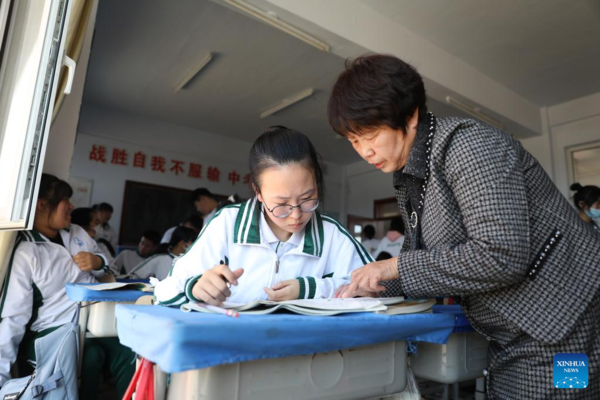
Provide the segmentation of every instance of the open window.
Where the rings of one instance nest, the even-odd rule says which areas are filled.
[[[0,230],[30,229],[32,225],[39,178],[41,174],[60,68],[64,60],[64,45],[70,9],[70,0],[3,0],[0,4],[0,116]],[[66,63],[69,67],[69,77],[71,81],[74,73],[74,64]],[[68,83],[65,92],[71,87]]]

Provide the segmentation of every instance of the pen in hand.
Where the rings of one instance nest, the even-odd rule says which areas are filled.
[[[231,283],[227,281],[226,282],[226,286],[229,288],[231,288]],[[224,265],[226,263],[222,260],[220,260],[220,265]]]

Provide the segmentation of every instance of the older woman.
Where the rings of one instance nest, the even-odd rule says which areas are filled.
[[[437,118],[427,111],[424,84],[416,69],[397,58],[381,54],[359,58],[347,66],[333,88],[328,107],[330,124],[337,133],[347,138],[359,155],[384,173],[392,173],[399,208],[406,223],[404,249],[397,258],[369,264],[352,272],[352,282],[341,295],[347,297],[368,292],[380,292],[385,296],[405,295],[412,297],[452,296],[459,302],[474,328],[490,340],[487,375],[489,399],[577,398],[600,398],[600,302],[598,287],[600,280],[600,242],[597,233],[580,219],[534,158],[510,135],[474,120],[455,118]],[[589,387],[581,390],[556,389],[553,380],[553,356],[558,353],[586,353],[589,357]]]

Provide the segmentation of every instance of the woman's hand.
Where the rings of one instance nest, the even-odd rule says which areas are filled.
[[[82,271],[86,271],[99,270],[105,264],[102,258],[96,255],[89,252],[80,252],[76,254],[78,255],[73,256],[73,260],[78,266]]]
[[[224,264],[220,264],[205,272],[192,288],[192,293],[195,298],[212,305],[219,306],[231,295],[230,286],[233,285],[238,286],[238,279],[244,272],[242,268],[231,271],[228,266]]]
[[[359,288],[353,293],[348,292],[348,296],[346,297],[371,297],[375,298],[379,297],[379,292],[372,292],[363,290]],[[347,291],[349,284],[344,284],[339,287],[336,292],[334,296],[334,298],[342,298],[344,294]]]
[[[378,282],[393,280],[399,278],[399,274],[397,264],[399,258],[395,257],[390,259],[371,263],[352,271],[351,276],[351,282],[350,282],[342,295],[343,298],[349,298],[354,296],[361,291],[372,292],[379,292],[384,291],[387,289]]]
[[[298,299],[300,288],[299,283],[297,279],[290,279],[278,283],[271,288],[263,288],[268,295],[270,301],[278,301],[293,300]]]

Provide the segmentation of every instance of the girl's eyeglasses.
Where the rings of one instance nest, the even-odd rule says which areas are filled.
[[[298,206],[293,206],[286,204],[273,207],[273,209],[269,209],[267,205],[263,202],[266,209],[272,213],[274,217],[279,218],[285,218],[292,214],[295,208],[299,208],[303,213],[307,213],[312,212],[318,208],[319,204],[319,199],[310,199],[302,202]]]

